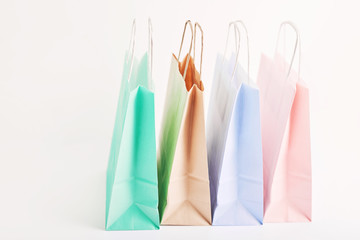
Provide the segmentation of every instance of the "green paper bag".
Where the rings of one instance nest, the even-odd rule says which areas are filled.
[[[159,229],[158,198],[156,152],[155,124],[154,105],[154,94],[150,89],[148,65],[148,55],[146,53],[138,65],[135,59],[132,68],[127,55],[125,59],[124,70],[122,79],[110,154],[107,171],[106,192],[106,215],[105,230],[144,230]],[[128,81],[129,74],[131,74],[130,80]]]

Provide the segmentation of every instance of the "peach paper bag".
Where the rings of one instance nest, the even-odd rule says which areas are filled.
[[[192,38],[189,52],[182,63],[173,56],[171,66],[162,126],[163,127],[160,134],[160,147],[158,157],[159,210],[161,224],[166,225],[211,225],[211,216],[210,193],[208,172],[203,99],[203,84],[200,78],[201,74],[196,71],[193,58],[190,56],[192,45]],[[190,20],[185,23],[184,34],[188,24],[193,29]],[[196,23],[195,26],[195,32],[197,27],[202,31],[200,26]]]

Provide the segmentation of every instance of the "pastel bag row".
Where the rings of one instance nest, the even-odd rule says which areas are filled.
[[[172,55],[163,116],[159,138],[159,146],[156,158],[154,108],[154,98],[151,75],[152,63],[152,28],[149,20],[149,49],[138,65],[133,56],[134,41],[131,41],[132,53],[126,56],[107,173],[106,218],[106,230],[158,229],[160,224],[167,225],[259,225],[265,222],[295,222],[311,220],[311,172],[309,106],[308,89],[292,68],[296,50],[300,48],[300,40],[298,36],[290,66],[276,50],[275,60],[262,56],[257,84],[249,78],[249,43],[246,28],[242,21],[230,22],[224,55],[220,53],[216,60],[213,84],[210,96],[209,109],[205,128],[203,99],[204,85],[201,78],[203,43],[203,32],[201,26],[196,22],[193,28],[191,21],[186,21],[178,56]],[[248,67],[246,72],[239,63],[240,41],[240,25],[246,33]],[[200,72],[196,71],[195,60],[196,33],[197,28],[201,34]],[[191,43],[187,54],[181,62],[180,56],[187,27],[191,30]],[[235,34],[235,51],[227,58],[228,41],[231,27]],[[297,31],[292,23],[286,21],[280,26],[290,25]]]

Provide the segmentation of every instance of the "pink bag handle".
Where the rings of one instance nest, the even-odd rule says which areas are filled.
[[[185,79],[187,71],[190,58],[191,50],[192,50],[193,36],[194,38],[193,28],[192,24],[190,20],[187,20],[185,23],[183,34],[178,56],[178,61],[180,61],[180,55],[182,48],[183,43],[186,30],[188,23],[190,26],[191,32],[192,34],[191,39],[190,46],[189,50],[186,64],[185,69],[183,76],[184,80]]]
[[[275,53],[277,52],[280,35],[282,29],[287,25],[291,26],[295,32],[296,34],[296,40],[293,53],[290,64],[289,69],[287,74],[287,78],[290,74],[291,70],[294,60],[296,53],[297,47],[299,51],[299,59],[298,74],[300,79],[300,68],[301,52],[300,35],[298,30],[294,23],[293,23],[290,21],[285,21],[281,23],[276,44]],[[285,36],[285,30],[284,32],[284,38]]]

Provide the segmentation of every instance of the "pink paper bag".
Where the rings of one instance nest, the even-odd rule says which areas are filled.
[[[311,162],[310,139],[309,100],[309,96],[308,89],[303,81],[299,79],[298,74],[292,70],[289,73],[289,66],[281,55],[276,55],[274,61],[263,55],[261,61],[258,77],[258,83],[260,91],[261,124],[263,152],[264,200],[264,222],[304,222],[311,221]]]

